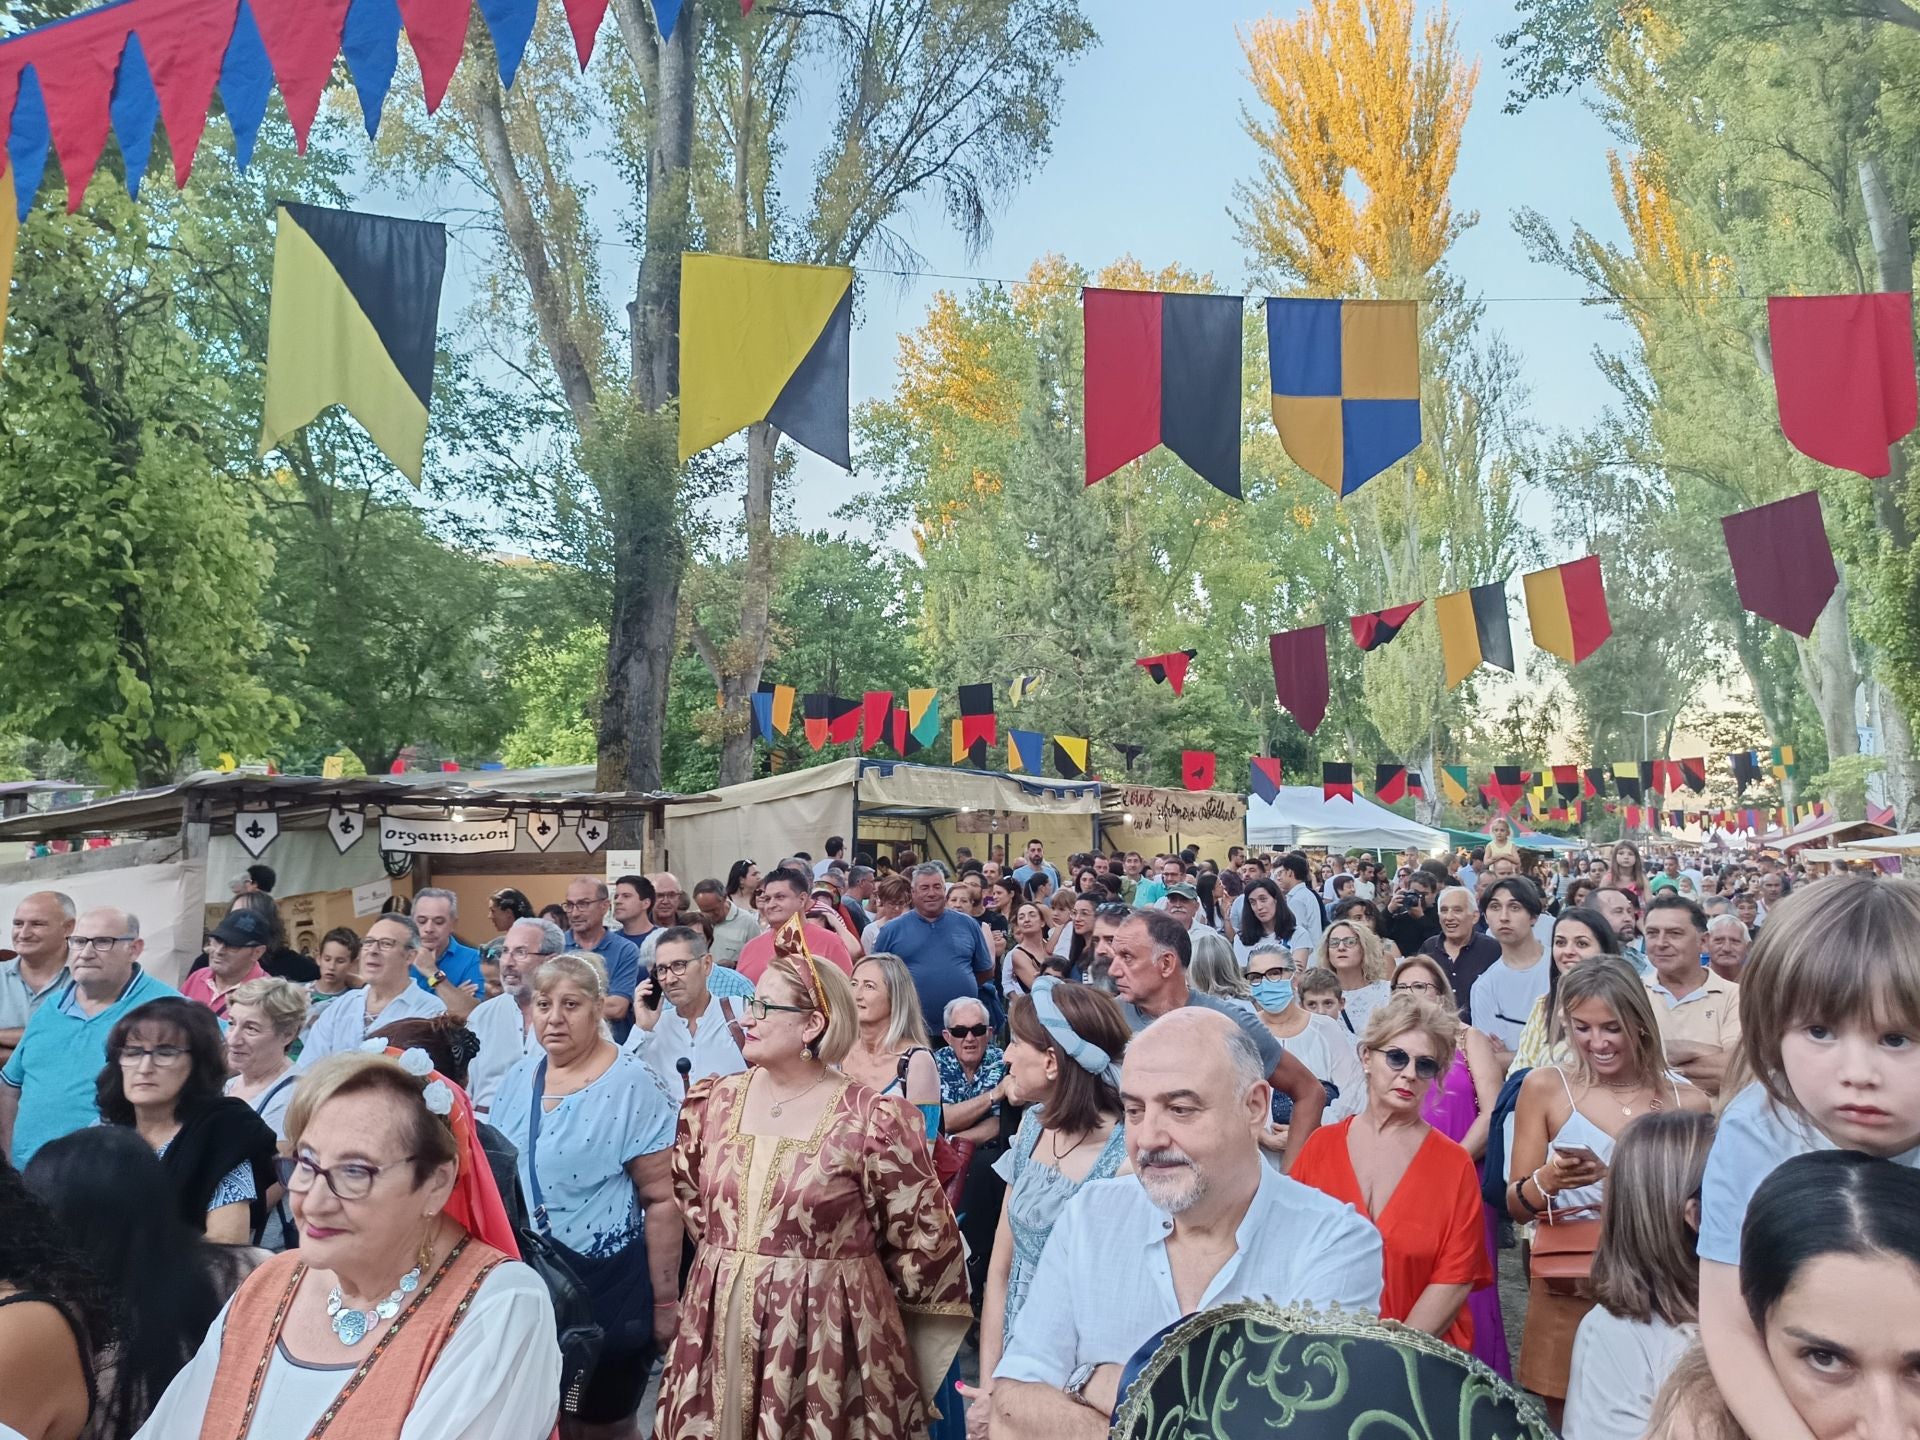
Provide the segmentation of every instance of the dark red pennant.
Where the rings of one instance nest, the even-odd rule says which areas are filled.
[[[904,758],[920,749],[919,743],[913,739],[908,723],[909,717],[905,709],[895,707],[890,711],[891,729],[891,743],[897,754]]]
[[[1325,625],[1318,625],[1270,636],[1270,652],[1278,703],[1290,712],[1303,730],[1310,734],[1316,731],[1325,717],[1330,689]]]
[[[1349,624],[1356,645],[1363,651],[1373,651],[1393,640],[1424,601],[1415,602],[1350,617]]]
[[[894,706],[894,697],[892,691],[865,691],[861,703],[861,722],[862,730],[861,751],[866,754],[888,737]]]
[[[1323,762],[1323,800],[1330,801],[1336,798],[1354,800],[1354,786],[1352,766],[1350,762]]]
[[[1375,794],[1382,804],[1393,804],[1403,799],[1407,792],[1408,773],[1404,766],[1384,764],[1378,764],[1376,769]]]
[[[835,744],[851,744],[859,737],[862,715],[862,704],[858,701],[836,696],[829,699],[828,712],[828,740]]]
[[[1703,792],[1706,784],[1706,762],[1704,756],[1678,761],[1682,783],[1690,790],[1697,794]]]
[[[1740,600],[1746,610],[1807,638],[1838,586],[1838,573],[1824,526],[1819,495],[1813,491],[1722,518],[1722,526]]]
[[[1137,660],[1136,664],[1144,668],[1155,682],[1168,684],[1176,696],[1181,695],[1190,663],[1197,654],[1196,650],[1189,649],[1181,652],[1173,652]]]
[[[1193,791],[1208,791],[1214,787],[1217,763],[1216,752],[1185,750],[1182,754],[1182,779],[1184,787]]]
[[[1571,765],[1556,765],[1551,767],[1551,774],[1559,797],[1565,801],[1572,801],[1581,795],[1581,780],[1579,767]]]

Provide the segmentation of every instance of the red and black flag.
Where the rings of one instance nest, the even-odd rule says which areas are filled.
[[[1270,804],[1277,800],[1282,783],[1282,763],[1277,757],[1252,757],[1250,764],[1250,780],[1249,789],[1251,794]]]
[[[1097,289],[1083,289],[1086,484],[1092,485],[1162,443],[1220,492],[1241,498],[1241,441],[1243,297]]]
[[[895,706],[893,691],[865,691],[862,698],[862,753],[867,753],[884,740],[889,740]],[[895,741],[894,747],[898,753],[902,747]]]
[[[1323,762],[1323,799],[1329,801],[1337,798],[1354,799],[1353,769],[1350,762]]]
[[[1704,792],[1706,781],[1706,764],[1704,756],[1679,760],[1682,783],[1690,790],[1697,794]]]
[[[1190,662],[1197,656],[1197,650],[1189,649],[1184,651],[1174,652],[1138,659],[1135,663],[1144,668],[1155,683],[1167,683],[1177,697],[1181,695]]]
[[[969,752],[977,744],[990,746],[998,742],[997,723],[994,705],[994,686],[990,683],[979,683],[959,686],[960,720],[958,724],[956,749]]]
[[[862,711],[862,702],[831,695],[828,699],[827,722],[827,737],[830,744],[851,745],[860,734]]]
[[[1407,775],[1406,793],[1420,799],[1427,798],[1423,777],[1418,771],[1409,771]]]
[[[1290,712],[1303,731],[1310,734],[1315,732],[1325,717],[1330,691],[1326,630],[1325,625],[1317,625],[1270,636],[1270,653],[1278,704]]]
[[[1581,796],[1581,779],[1579,767],[1571,765],[1553,765],[1551,769],[1552,779],[1559,797],[1562,801],[1571,802]]]
[[[1515,765],[1495,765],[1489,782],[1483,788],[1486,794],[1502,809],[1509,809],[1519,801],[1532,778],[1532,774]]]
[[[1375,796],[1382,804],[1393,804],[1404,798],[1407,792],[1408,774],[1406,766],[1381,763],[1376,765]]]
[[[889,713],[891,734],[890,742],[898,755],[905,758],[923,748],[920,741],[912,734],[907,709],[894,706]]]
[[[1185,788],[1191,791],[1208,791],[1213,788],[1216,774],[1217,758],[1216,752],[1185,750],[1182,754],[1182,782]]]
[[[1370,652],[1383,646],[1396,637],[1424,601],[1415,602],[1350,617],[1349,624],[1355,644],[1363,651]]]
[[[1582,772],[1582,799],[1598,798],[1604,792],[1607,782],[1606,773],[1602,767],[1585,767]]]

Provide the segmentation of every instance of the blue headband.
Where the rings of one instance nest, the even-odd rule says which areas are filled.
[[[1058,977],[1049,975],[1037,978],[1030,990],[1036,1016],[1049,1035],[1067,1056],[1089,1073],[1118,1083],[1118,1075],[1110,1057],[1105,1050],[1079,1036],[1068,1023],[1051,992],[1054,987],[1062,983]]]

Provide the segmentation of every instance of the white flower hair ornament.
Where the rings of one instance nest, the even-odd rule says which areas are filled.
[[[451,1115],[454,1107],[454,1096],[452,1088],[443,1080],[436,1079],[432,1081],[423,1089],[422,1096],[423,1101],[430,1112],[443,1118]]]
[[[363,1040],[358,1047],[361,1052],[371,1054],[384,1055],[389,1047],[385,1040],[376,1038]]]
[[[422,1049],[416,1047],[404,1050],[398,1057],[398,1063],[409,1074],[416,1077],[423,1077],[433,1073],[434,1066],[430,1056]]]

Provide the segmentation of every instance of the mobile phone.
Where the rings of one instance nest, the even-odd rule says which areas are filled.
[[[1554,1143],[1549,1146],[1555,1153],[1576,1163],[1593,1164],[1599,1163],[1599,1157],[1591,1148],[1583,1145]]]

